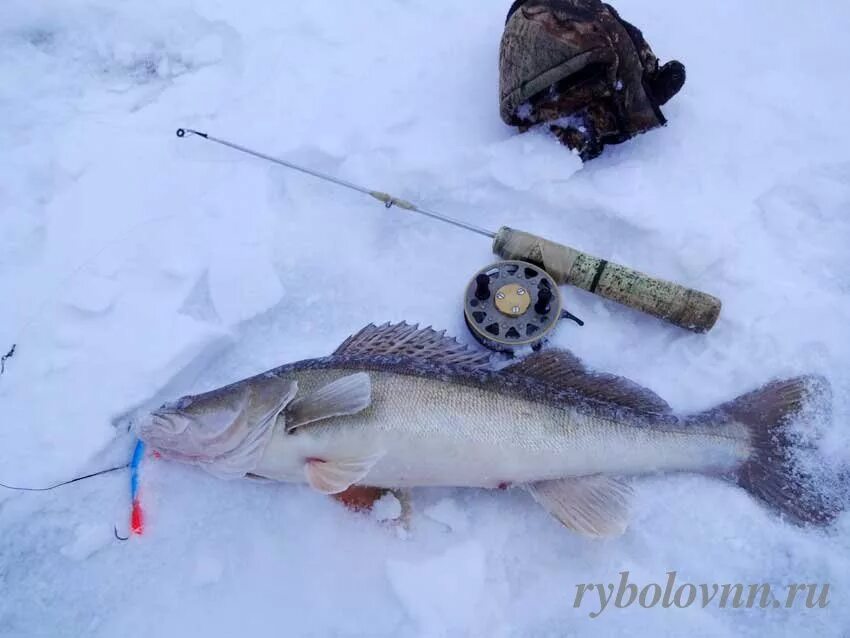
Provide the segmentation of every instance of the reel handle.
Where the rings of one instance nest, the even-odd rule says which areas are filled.
[[[707,332],[715,324],[721,309],[721,301],[714,296],[664,280],[655,278],[638,271],[587,254],[570,247],[518,230],[503,226],[495,235],[492,251],[503,259],[529,261],[545,269],[558,284],[570,284],[611,300],[655,316],[688,330],[699,333]]]

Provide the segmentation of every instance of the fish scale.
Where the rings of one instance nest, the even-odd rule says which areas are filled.
[[[360,413],[330,418],[286,435],[281,414],[274,435],[254,473],[271,479],[290,480],[303,476],[304,459],[385,453],[369,473],[369,485],[380,487],[445,486],[495,487],[504,482],[517,484],[563,477],[601,473],[630,474],[639,472],[729,469],[748,456],[747,442],[713,435],[701,436],[695,427],[692,433],[671,432],[668,418],[656,426],[631,427],[605,416],[597,416],[573,407],[558,407],[510,397],[484,387],[370,369],[372,396],[371,406]],[[305,392],[351,373],[349,368],[329,368],[322,370],[299,369],[291,373]]]
[[[625,530],[631,491],[624,478],[655,473],[691,472],[730,479],[797,523],[828,523],[837,512],[792,469],[792,440],[783,429],[813,401],[828,399],[828,384],[818,377],[802,377],[773,383],[697,415],[676,415],[658,395],[622,377],[590,371],[569,351],[551,350],[535,353],[502,369],[494,369],[485,353],[471,351],[440,331],[403,324],[370,325],[345,341],[331,356],[289,364],[218,389],[164,406],[139,424],[138,435],[167,458],[194,464],[226,479],[251,475],[279,481],[306,482],[321,493],[337,494],[358,486],[385,488],[444,486],[491,488],[521,485],[566,527],[591,536],[613,535]]]

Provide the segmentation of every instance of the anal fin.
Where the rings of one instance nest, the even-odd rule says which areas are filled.
[[[595,475],[536,482],[525,487],[535,500],[566,527],[582,535],[593,537],[606,537],[617,536],[623,533],[627,527],[629,515],[629,504],[633,492],[629,485],[615,478],[600,474]]]

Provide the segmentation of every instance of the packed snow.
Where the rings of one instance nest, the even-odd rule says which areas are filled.
[[[121,428],[129,413],[299,359],[325,355],[365,323],[404,320],[446,329],[469,342],[460,311],[460,293],[472,273],[493,259],[488,240],[375,202],[364,197],[173,131],[185,125],[394,194],[484,227],[515,226],[719,296],[724,304],[719,324],[707,335],[692,334],[574,289],[564,289],[567,307],[587,325],[563,324],[552,344],[572,349],[592,367],[623,375],[652,388],[682,412],[706,408],[776,378],[812,371],[827,376],[835,391],[834,420],[821,426],[820,454],[827,469],[850,460],[845,430],[850,414],[850,130],[847,126],[850,6],[843,2],[619,0],[619,13],[640,27],[661,59],[681,59],[689,81],[664,109],[669,125],[614,148],[586,165],[542,132],[519,135],[497,116],[498,46],[508,1],[228,2],[220,0],[6,1],[0,4],[0,352],[18,344],[0,380],[0,482],[38,487],[127,460],[131,443]],[[499,636],[689,636],[842,635],[850,626],[850,520],[845,514],[827,531],[803,530],[783,522],[739,490],[705,477],[671,476],[636,480],[635,520],[622,538],[594,542],[569,533],[521,491],[415,490],[408,525],[396,523],[401,504],[388,499],[375,515],[355,514],[305,486],[219,480],[193,469],[149,457],[141,469],[146,532],[123,543],[113,539],[113,524],[126,533],[129,513],[128,475],[123,471],[42,493],[0,492],[0,634],[5,636],[462,635]],[[573,605],[579,583],[616,583],[625,569],[637,583],[663,583],[669,570],[690,583],[830,583],[830,604],[826,609],[610,608],[592,619],[599,604]]]

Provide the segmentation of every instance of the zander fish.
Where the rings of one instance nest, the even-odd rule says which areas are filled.
[[[590,371],[569,351],[551,349],[536,353],[498,370],[491,365],[489,353],[471,350],[439,332],[405,324],[369,325],[345,341],[331,356],[289,364],[210,392],[182,398],[146,416],[137,426],[138,436],[165,457],[197,465],[224,478],[253,476],[282,481],[306,482],[321,493],[335,494],[357,485],[385,488],[422,486],[523,487],[567,528],[592,536],[618,535],[626,528],[631,490],[624,477],[664,472],[692,472],[730,479],[795,523],[828,523],[837,513],[793,468],[792,442],[786,427],[812,400],[829,394],[825,379],[807,376],[772,383],[705,412],[680,417],[656,394],[624,378]]]

